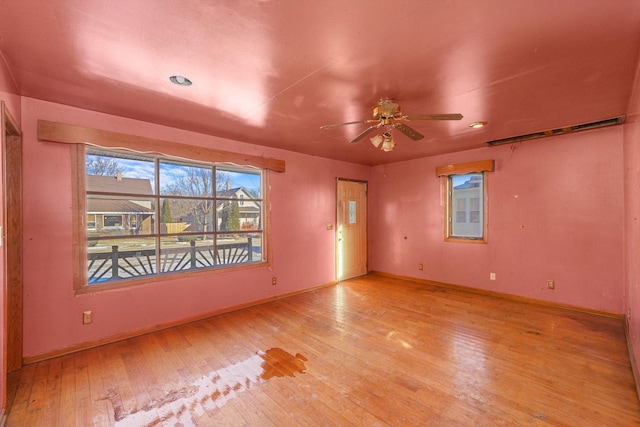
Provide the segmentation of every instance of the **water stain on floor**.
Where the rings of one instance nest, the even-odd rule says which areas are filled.
[[[298,353],[294,355],[280,348],[272,348],[265,351],[261,351],[245,360],[221,369],[216,370],[185,387],[171,391],[161,398],[148,402],[142,406],[125,412],[119,393],[113,389],[109,389],[106,396],[98,400],[108,400],[114,409],[114,419],[117,425],[153,425],[157,423],[159,417],[162,422],[167,421],[173,418],[175,422],[191,425],[195,423],[193,415],[198,417],[209,411],[222,407],[227,402],[258,384],[263,383],[275,377],[294,377],[296,373],[305,373],[307,358]]]

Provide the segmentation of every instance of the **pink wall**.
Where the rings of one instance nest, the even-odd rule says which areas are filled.
[[[624,279],[626,296],[624,309],[629,324],[630,340],[636,360],[636,366],[640,366],[640,231],[640,66],[636,76],[636,84],[633,91],[624,130],[624,157],[625,199],[624,214],[625,240]]]
[[[371,172],[371,213],[370,266],[373,270],[471,287],[616,313],[622,313],[623,189],[622,126],[562,136],[499,147],[487,148],[376,167]],[[489,175],[488,244],[444,243],[441,179],[435,177],[435,167],[442,165],[468,162],[495,158],[497,170]],[[547,290],[546,279],[555,279],[556,290]],[[496,281],[489,281],[489,272],[496,272]],[[424,263],[424,271],[418,271],[418,263]]]
[[[0,100],[4,101],[14,118],[19,124],[21,120],[21,109],[20,104],[21,100],[19,95],[17,95],[18,89],[11,73],[5,61],[4,54],[0,50]]]
[[[326,223],[335,221],[335,179],[341,177],[367,180],[369,175],[368,167],[276,150],[69,107],[24,97],[22,114],[24,138],[24,260],[25,266],[24,355],[28,357],[66,348],[78,344],[108,338],[119,334],[190,318],[224,308],[328,283],[335,280],[333,231],[326,231]],[[71,255],[71,193],[70,150],[66,145],[37,141],[36,124],[38,119],[43,119],[257,155],[279,158],[286,161],[286,173],[269,173],[271,205],[272,266],[225,273],[217,272],[192,278],[176,279],[123,289],[75,296],[72,286],[72,272],[76,265]],[[81,325],[83,310],[93,310],[93,324]],[[272,275],[278,278],[278,286],[271,286]]]
[[[334,236],[325,223],[335,221],[335,177],[370,180],[370,269],[406,276],[428,279],[617,313],[640,310],[640,268],[633,261],[640,255],[639,230],[635,218],[640,206],[640,150],[633,143],[640,135],[637,117],[640,110],[640,96],[636,90],[632,113],[624,126],[494,148],[487,148],[371,168],[242,143],[36,100],[23,97],[21,115],[24,138],[25,308],[25,356],[33,356],[203,314],[213,311],[334,281]],[[178,279],[125,289],[76,296],[72,288],[71,225],[71,183],[69,149],[63,145],[36,141],[36,120],[43,119],[284,159],[288,167],[284,174],[270,173],[272,212],[272,267]],[[489,245],[444,243],[440,179],[435,177],[435,166],[490,158],[496,159],[496,171],[489,176]],[[636,353],[640,352],[640,324],[632,315],[631,330]],[[93,310],[94,324],[81,326],[81,311]],[[556,290],[546,290],[546,279],[556,280]],[[278,276],[278,286],[270,286],[271,276]],[[496,272],[497,280],[489,281],[489,272]],[[418,262],[425,265],[423,272],[417,269]],[[623,171],[623,135],[625,160]]]

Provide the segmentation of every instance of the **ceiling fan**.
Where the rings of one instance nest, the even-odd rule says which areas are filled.
[[[461,120],[463,116],[460,114],[431,114],[403,115],[401,111],[400,105],[387,98],[382,98],[373,110],[373,119],[367,120],[325,125],[321,126],[321,129],[326,129],[355,124],[369,124],[374,123],[349,141],[354,144],[363,138],[363,137],[377,129],[381,128],[385,130],[381,135],[374,136],[371,141],[376,148],[380,148],[384,151],[391,151],[395,145],[392,135],[390,131],[395,128],[413,140],[418,140],[424,138],[424,136],[402,122],[408,121],[427,120]]]

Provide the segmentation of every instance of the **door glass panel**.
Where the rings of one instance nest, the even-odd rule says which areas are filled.
[[[356,224],[357,220],[357,213],[356,208],[357,210],[357,205],[356,201],[349,201],[349,224]]]

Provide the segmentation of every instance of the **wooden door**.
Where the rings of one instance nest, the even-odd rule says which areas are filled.
[[[2,235],[3,243],[2,248],[5,252],[5,270],[6,280],[4,287],[6,306],[5,328],[6,338],[6,360],[8,372],[14,371],[22,367],[22,295],[23,290],[22,237],[22,148],[21,133],[16,123],[6,109],[5,104],[1,103],[2,132],[3,190],[4,198],[3,205],[4,221]]]
[[[368,270],[367,261],[367,183],[363,182],[338,179],[337,186],[337,259],[336,264],[338,281],[360,276],[367,274]]]

